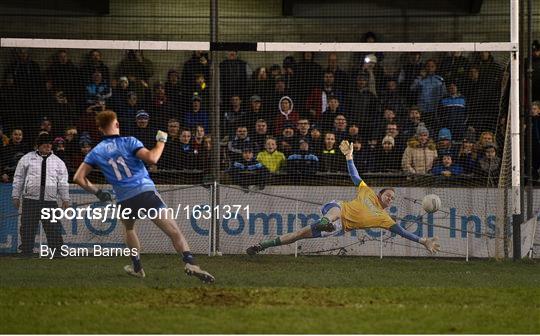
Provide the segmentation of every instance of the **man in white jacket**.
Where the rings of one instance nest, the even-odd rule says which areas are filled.
[[[46,133],[41,133],[36,140],[37,150],[26,154],[19,161],[14,175],[12,197],[14,205],[17,209],[22,208],[20,233],[21,239],[21,249],[23,254],[32,254],[40,220],[46,235],[49,248],[60,248],[63,243],[62,232],[62,225],[59,221],[55,223],[41,218],[41,208],[58,208],[58,199],[62,200],[62,207],[67,209],[69,202],[69,194],[68,173],[65,163],[52,152],[52,136]]]

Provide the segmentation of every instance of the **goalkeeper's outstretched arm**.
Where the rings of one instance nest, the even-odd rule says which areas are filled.
[[[389,228],[389,231],[409,240],[422,244],[430,253],[435,253],[440,251],[440,244],[436,241],[438,241],[438,237],[430,238],[426,238],[420,237],[406,230],[398,224],[395,224]]]
[[[343,141],[342,141],[339,147],[342,152],[345,156],[347,161],[347,165],[349,174],[355,186],[358,186],[362,181],[361,177],[360,177],[356,167],[355,166],[353,158],[353,144],[348,142],[349,141],[345,140]]]

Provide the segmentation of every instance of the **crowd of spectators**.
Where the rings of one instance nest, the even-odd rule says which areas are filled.
[[[338,53],[327,53],[327,59],[319,64],[311,51],[302,53],[301,57],[286,56],[281,64],[258,64],[255,69],[232,50],[219,65],[221,95],[220,140],[211,135],[210,68],[211,60],[207,53],[195,51],[179,70],[173,67],[164,74],[165,82],[151,80],[155,76],[153,62],[140,51],[128,50],[116,69],[109,69],[99,50],[91,50],[80,63],[72,61],[67,50],[57,51],[49,64],[43,67],[31,59],[27,50],[15,49],[12,63],[5,67],[0,95],[1,125],[0,159],[3,182],[10,182],[18,159],[33,148],[33,140],[43,131],[55,137],[54,150],[72,173],[101,138],[94,121],[97,113],[111,108],[117,113],[123,135],[134,135],[150,148],[154,145],[156,129],[166,130],[170,136],[158,165],[148,167],[151,172],[177,170],[207,171],[212,163],[210,157],[212,142],[220,142],[222,157],[220,168],[228,173],[236,184],[263,186],[270,176],[284,173],[294,176],[310,176],[328,173],[346,173],[346,164],[337,146],[345,138],[354,144],[356,165],[361,173],[428,174],[444,176],[486,176],[495,181],[501,166],[501,119],[499,113],[504,69],[488,51],[467,55],[457,52],[441,55],[404,52],[393,64],[384,64],[388,58],[382,53],[360,53],[351,55],[352,65],[343,67]],[[535,103],[533,133],[539,139],[540,104]],[[540,48],[534,48],[534,65],[539,66]],[[540,159],[536,154],[533,158],[537,178]]]

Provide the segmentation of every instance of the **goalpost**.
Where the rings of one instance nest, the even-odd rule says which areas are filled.
[[[505,84],[502,75],[499,88],[502,92],[498,102],[498,117],[506,115],[504,88],[509,88],[508,129],[500,133],[506,140],[494,139],[504,148],[498,148],[502,155],[500,180],[494,183],[487,178],[479,181],[466,179],[441,182],[429,176],[411,175],[398,188],[398,201],[391,213],[401,219],[401,224],[413,230],[431,235],[444,234],[448,239],[441,255],[451,257],[504,257],[510,254],[505,253],[508,212],[509,207],[513,216],[514,256],[519,253],[520,198],[519,99],[518,1],[511,2],[511,31],[510,42],[445,43],[289,43],[266,42],[250,43],[223,43],[168,41],[123,41],[1,38],[0,48],[35,48],[44,56],[58,49],[66,49],[82,55],[93,48],[118,56],[114,51],[141,50],[152,56],[160,69],[164,69],[170,60],[187,57],[192,51],[215,51],[215,55],[224,56],[218,51],[237,50],[254,66],[279,63],[289,55],[302,52],[316,52],[321,63],[332,53],[338,53],[341,65],[348,64],[359,53],[369,54],[386,53],[385,65],[399,68],[401,57],[423,52],[424,61],[430,58],[442,60],[445,53],[459,52],[471,58],[477,53],[488,52],[496,60],[503,76],[505,69],[510,81]],[[211,192],[198,186],[190,193],[165,188],[164,196],[170,195],[169,206],[188,201],[200,204],[221,204],[239,202],[251,205],[252,218],[226,222],[185,220],[183,225],[195,231],[188,241],[196,241],[195,253],[241,253],[253,242],[298,228],[315,220],[321,204],[335,198],[345,200],[353,198],[355,193],[352,187],[347,187],[347,175],[332,177],[341,187],[325,187],[309,186],[295,187],[267,186],[265,190],[252,190],[247,194],[222,178],[215,182]],[[317,240],[300,242],[294,247],[285,247],[274,250],[279,253],[333,253],[424,256],[426,252],[390,234],[373,231],[366,234],[362,233],[329,239],[324,244]],[[415,201],[429,192],[442,196],[444,212],[431,217],[423,214]],[[364,174],[369,185],[378,187],[391,186],[392,180],[378,172]],[[160,233],[148,228],[147,236],[160,240]],[[285,184],[295,185],[295,177],[285,177]],[[497,125],[489,125],[492,135],[497,135]],[[153,252],[168,252],[157,244]],[[99,235],[91,239],[100,242],[109,242],[108,237],[102,241]],[[511,180],[510,195],[506,198],[508,180]],[[436,128],[431,136],[436,139],[441,127]],[[368,130],[376,123],[372,124],[359,127]],[[300,92],[299,96],[309,96],[310,92]],[[118,242],[120,236],[116,235],[111,241]],[[481,135],[476,133],[474,143]],[[269,209],[278,209],[276,215]],[[143,228],[151,227],[145,222]],[[345,90],[353,90],[348,85]],[[219,228],[211,230],[215,224]],[[216,193],[219,184],[220,192]]]

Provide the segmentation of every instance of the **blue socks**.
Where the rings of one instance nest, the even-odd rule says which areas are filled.
[[[190,251],[184,251],[182,254],[182,258],[183,262],[189,264],[196,265],[195,258]]]
[[[138,255],[134,255],[136,256],[131,256],[131,259],[133,264],[133,268],[135,272],[139,272],[142,268],[142,263],[141,265],[140,256]]]

